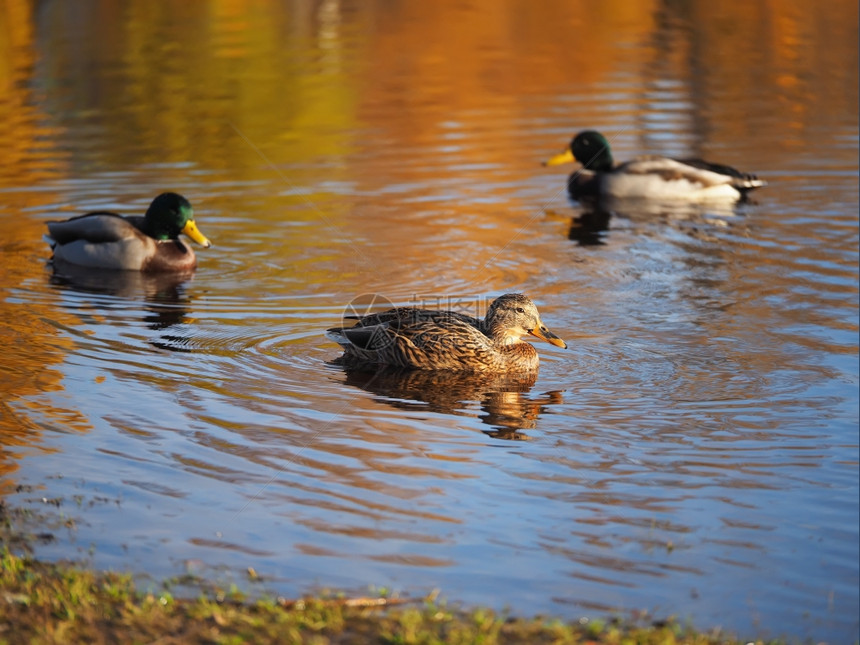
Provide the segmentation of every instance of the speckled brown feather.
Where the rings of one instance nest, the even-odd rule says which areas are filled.
[[[344,347],[344,363],[351,366],[385,365],[417,369],[486,371],[499,373],[537,370],[539,363],[538,354],[532,345],[519,339],[521,335],[533,333],[560,346],[565,344],[544,327],[536,307],[528,297],[518,294],[505,294],[492,303],[484,321],[458,313],[408,308],[399,308],[359,318],[354,327],[329,329],[329,336]]]

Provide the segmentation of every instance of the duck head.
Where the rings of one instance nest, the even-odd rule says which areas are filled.
[[[552,166],[570,162],[580,162],[586,169],[597,172],[607,172],[613,168],[614,162],[608,140],[601,133],[591,130],[578,133],[572,140],[567,149],[544,162],[544,166]]]
[[[490,336],[497,340],[501,340],[503,344],[513,344],[521,341],[522,337],[530,335],[562,348],[567,348],[566,343],[552,332],[543,324],[536,306],[529,298],[521,294],[506,294],[493,301],[488,309],[485,319],[485,324]]]
[[[156,197],[150,205],[145,215],[146,233],[155,239],[162,240],[175,239],[182,233],[205,248],[211,246],[210,241],[199,231],[194,220],[192,206],[186,198],[176,193],[166,192]]]

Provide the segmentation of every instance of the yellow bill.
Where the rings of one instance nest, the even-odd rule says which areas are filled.
[[[577,161],[572,152],[570,147],[563,152],[552,157],[543,163],[544,166],[553,166],[562,164],[575,162]]]
[[[185,225],[180,232],[205,248],[211,247],[211,242],[199,231],[193,219],[190,219]]]

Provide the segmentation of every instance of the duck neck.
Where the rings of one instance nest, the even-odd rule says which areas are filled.
[[[141,219],[138,226],[145,234],[154,239],[159,240],[167,240],[179,237],[172,232],[171,227],[158,220],[148,216]]]
[[[501,347],[509,347],[520,344],[528,344],[521,340],[521,333],[517,333],[506,325],[503,324],[489,325],[485,324],[484,333],[492,339],[493,343]]]
[[[500,346],[506,346],[512,344],[512,342],[517,342],[518,339],[511,340],[511,338],[504,325],[498,324],[493,324],[485,320],[482,325],[484,333],[496,344]]]
[[[511,334],[509,329],[503,323],[491,324],[484,320],[482,324],[482,330],[491,340],[499,352],[504,358],[507,368],[517,371],[529,372],[537,369],[539,362],[537,351],[530,343],[523,341],[517,334]]]
[[[614,160],[608,146],[600,148],[590,159],[580,159],[586,169],[596,172],[608,172],[612,170],[614,166]]]

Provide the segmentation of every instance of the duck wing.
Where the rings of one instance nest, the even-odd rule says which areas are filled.
[[[402,326],[391,325],[394,341],[392,349],[396,352],[398,361],[411,367],[430,369],[474,370],[492,366],[497,360],[498,352],[492,343],[491,339],[478,328],[460,317],[450,317],[443,320],[423,321]]]
[[[674,160],[685,165],[736,179],[733,183],[737,188],[748,188],[750,189],[766,185],[766,182],[758,179],[756,175],[740,171],[733,167],[727,165],[714,163],[698,158],[676,159]]]
[[[180,240],[157,241],[145,234],[134,222],[144,218],[127,219],[113,213],[97,212],[62,221],[47,222],[50,236],[47,240],[53,249],[53,261],[87,267],[116,270],[169,271],[186,271],[194,268],[196,260],[192,250]]]
[[[470,325],[480,328],[482,323],[479,319],[457,312],[421,309],[410,307],[398,307],[383,312],[364,315],[350,315],[344,318],[349,319],[357,319],[356,327],[363,326],[370,326],[393,322],[399,325],[415,324],[421,322],[436,322],[443,323],[450,320],[458,320]]]
[[[403,367],[423,369],[479,369],[483,366],[492,364],[495,350],[489,337],[471,322],[476,320],[464,315],[447,316],[448,312],[429,312],[425,310],[412,319],[400,319],[367,326],[360,324],[354,327],[329,330],[329,337],[344,346],[347,357],[351,356],[362,361]]]
[[[711,163],[700,159],[675,159],[659,156],[643,156],[617,166],[611,173],[615,175],[646,176],[656,177],[667,183],[684,181],[698,185],[705,189],[726,185],[732,186],[740,190],[756,188],[765,184],[753,175],[743,173],[727,165]]]
[[[78,241],[83,241],[95,244],[117,242],[140,237],[144,235],[134,220],[142,220],[143,218],[128,219],[114,213],[104,212],[93,212],[62,221],[49,221],[47,224],[50,236],[57,244],[62,245]]]

